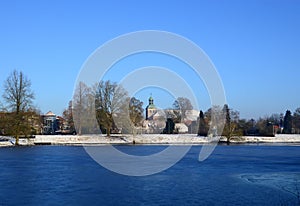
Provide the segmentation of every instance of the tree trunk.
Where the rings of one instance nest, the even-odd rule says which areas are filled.
[[[107,129],[107,136],[110,137],[111,131],[109,130],[111,130],[109,126]]]
[[[226,142],[228,146],[230,143],[230,137],[226,137],[227,138],[227,142]]]
[[[80,123],[78,131],[78,132],[79,137],[82,133],[82,130],[81,123]]]
[[[19,146],[19,135],[16,135],[15,138],[15,145],[18,146]]]

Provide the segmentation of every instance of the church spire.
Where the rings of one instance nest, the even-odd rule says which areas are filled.
[[[154,105],[154,100],[152,96],[152,93],[151,96],[149,98],[149,105]]]
[[[146,120],[148,120],[149,118],[153,118],[152,117],[156,112],[157,109],[156,108],[154,104],[154,100],[152,96],[152,93],[151,96],[149,98],[149,103],[147,107],[146,108]]]

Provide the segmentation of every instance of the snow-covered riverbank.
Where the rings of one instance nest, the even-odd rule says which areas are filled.
[[[239,141],[234,141],[234,140],[231,142],[246,143],[300,143],[300,135],[298,134],[278,134],[274,137],[270,137],[254,136],[245,136],[241,137]]]
[[[134,137],[130,135],[115,135],[109,138],[104,135],[84,135],[80,136],[68,135],[38,135],[34,138],[28,139],[20,139],[20,145],[94,145],[117,144],[178,144],[205,144],[210,142],[210,139],[206,137],[199,137],[194,134],[165,135],[159,134],[146,134],[142,135],[138,135]],[[274,137],[245,136],[233,138],[231,141],[233,143],[296,143],[300,144],[300,135],[287,135],[281,134]],[[14,142],[12,138],[8,141],[0,141],[0,146],[13,146]],[[226,142],[226,140],[223,136],[219,142]]]

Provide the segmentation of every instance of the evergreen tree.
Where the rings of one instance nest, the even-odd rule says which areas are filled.
[[[202,110],[201,109],[199,115],[198,120],[199,124],[198,131],[198,136],[207,136],[208,130],[207,125],[205,121],[204,114]]]
[[[233,110],[229,108],[227,104],[225,104],[223,108],[223,113],[225,116],[225,123],[222,135],[226,137],[227,141],[227,144],[229,144],[231,139],[236,136],[241,136],[243,135],[243,131],[241,126],[239,124],[239,112],[237,111],[233,111]]]
[[[290,110],[287,110],[284,117],[284,128],[283,133],[287,134],[291,134],[292,132],[292,115]]]
[[[300,108],[297,108],[294,113],[293,118],[293,124],[295,129],[295,133],[299,134],[300,132]]]
[[[231,127],[231,123],[230,110],[227,104],[225,104],[223,108],[223,112],[225,115],[225,123],[224,127],[223,134],[226,138],[227,139],[227,143],[231,142],[230,141],[231,135],[232,137],[231,130],[232,132]]]
[[[170,118],[168,118],[166,122],[166,125],[163,131],[164,134],[174,134],[175,126],[175,125],[174,121]]]

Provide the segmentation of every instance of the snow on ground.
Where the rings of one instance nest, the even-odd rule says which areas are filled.
[[[138,135],[134,136],[130,135],[113,135],[110,137],[103,135],[87,135],[77,136],[67,135],[69,136],[61,135],[48,136],[40,135],[36,136],[34,143],[46,144],[48,143],[55,144],[133,144],[131,143],[140,144],[179,144],[200,143],[204,143],[208,142],[207,137],[197,137],[197,135],[175,135],[153,134],[146,134],[144,135]]]
[[[195,134],[176,134],[172,135],[162,134],[146,134],[140,135],[140,134],[135,136],[129,135],[113,135],[112,137],[108,137],[104,135],[84,135],[80,136],[74,135],[38,135],[34,138],[28,139],[20,139],[19,143],[22,145],[30,145],[41,144],[45,145],[49,144],[54,145],[77,145],[118,144],[133,144],[131,143],[140,144],[203,144],[211,142],[211,138],[205,137],[199,137]],[[300,135],[289,135],[281,134],[274,137],[245,136],[241,137],[236,137],[231,140],[232,143],[300,143]],[[15,142],[11,139],[8,141],[0,141],[0,146],[11,146]],[[222,137],[220,142],[226,142],[226,138]]]
[[[0,143],[0,147],[4,147],[13,146],[13,143],[9,141],[1,141]]]
[[[268,137],[250,136],[246,136],[242,137],[241,143],[300,143],[300,136],[299,134],[293,135],[295,134],[278,134],[274,137]]]

